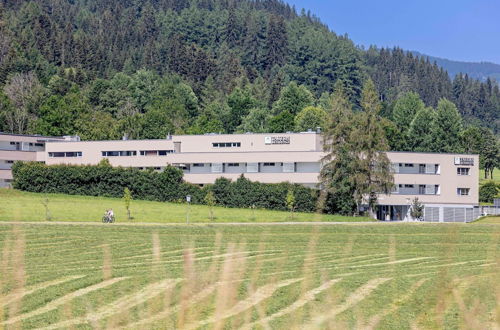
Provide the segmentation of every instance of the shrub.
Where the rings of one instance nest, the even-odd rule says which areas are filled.
[[[248,208],[250,207],[279,210],[287,210],[287,195],[289,191],[294,191],[294,210],[301,212],[315,212],[318,195],[317,190],[291,183],[267,184],[249,181],[243,175],[234,182],[224,178],[218,178],[214,184],[203,188],[183,181],[183,172],[179,169],[169,166],[162,172],[144,171],[132,168],[111,167],[108,162],[102,162],[97,165],[47,165],[35,162],[16,162],[12,168],[14,179],[13,185],[16,189],[34,192],[113,197],[123,197],[125,188],[129,189],[130,194],[136,199],[160,201],[184,201],[187,195],[191,195],[191,202],[195,204],[202,204],[207,203],[206,195],[211,190],[215,204],[228,207]]]
[[[480,202],[488,203],[492,203],[494,198],[498,195],[500,189],[499,188],[494,181],[488,181],[480,187],[479,192],[479,198]]]

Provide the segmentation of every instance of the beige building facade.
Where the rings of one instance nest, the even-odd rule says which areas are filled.
[[[268,183],[288,182],[301,184],[310,187],[317,187],[319,182],[318,177],[321,167],[321,160],[324,155],[321,134],[314,132],[267,134],[235,134],[231,135],[217,134],[182,136],[169,136],[165,139],[151,140],[83,141],[54,140],[47,141],[43,150],[36,151],[36,156],[30,154],[30,160],[42,161],[48,164],[97,164],[103,159],[109,159],[110,165],[162,171],[166,166],[170,165],[183,169],[185,181],[201,185],[214,183],[217,178],[224,177],[234,180],[243,175],[250,180]],[[394,171],[395,187],[391,195],[379,195],[378,218],[382,220],[408,220],[411,202],[416,196],[425,206],[424,220],[437,222],[446,221],[470,221],[479,215],[478,196],[479,157],[474,155],[400,152],[387,152],[388,157],[392,163]]]
[[[38,161],[38,156],[44,158],[45,156],[43,152],[45,149],[45,144],[49,141],[64,141],[65,138],[61,137],[47,137],[36,135],[24,135],[4,133],[0,133],[0,187],[10,187],[12,180],[12,173],[11,168],[15,161]]]

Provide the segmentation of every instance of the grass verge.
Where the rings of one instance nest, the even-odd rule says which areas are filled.
[[[10,189],[0,189],[0,221],[45,221],[48,217],[53,221],[76,221],[93,222],[100,221],[106,209],[112,208],[118,222],[128,222],[124,200],[117,198],[112,198],[50,194],[29,193]],[[189,219],[190,223],[253,222],[283,222],[287,221],[308,222],[320,221],[337,222],[347,222],[374,221],[366,217],[351,217],[335,215],[308,213],[292,213],[288,212],[257,209],[244,209],[217,207],[213,207],[214,221],[210,219],[210,207],[201,205],[193,205],[136,200],[132,200],[131,205],[132,222],[177,223],[185,223]],[[43,205],[48,199],[47,208]]]

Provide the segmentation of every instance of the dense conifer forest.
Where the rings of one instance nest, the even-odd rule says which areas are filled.
[[[491,80],[481,82],[459,74],[452,81],[443,69],[425,59],[399,49],[358,48],[347,36],[338,36],[309,12],[299,12],[280,0],[8,0],[0,0],[0,131],[53,135],[79,135],[85,139],[118,139],[125,135],[131,138],[164,138],[168,133],[185,134],[200,134],[212,132],[268,132],[301,131],[322,126],[330,113],[334,86],[341,86],[354,111],[363,111],[360,94],[366,81],[373,80],[382,106],[381,113],[390,149],[407,150],[480,152],[485,146],[475,138],[497,143],[494,135],[500,132],[500,92],[498,84]],[[435,139],[438,135],[454,140],[436,145]],[[451,128],[452,138],[445,136]]]

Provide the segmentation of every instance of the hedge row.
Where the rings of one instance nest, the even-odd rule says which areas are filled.
[[[191,195],[193,204],[203,204],[207,191],[212,190],[217,204],[222,206],[246,208],[250,207],[280,210],[287,210],[286,197],[289,190],[293,191],[295,199],[295,211],[310,212],[315,211],[318,194],[316,190],[288,183],[272,184],[266,184],[250,181],[242,176],[234,182],[224,178],[218,179],[214,184],[203,188],[183,181],[183,174],[181,170],[170,166],[161,172],[149,171],[143,171],[132,168],[112,167],[106,162],[102,162],[98,165],[47,165],[35,162],[16,162],[12,168],[14,179],[13,185],[16,189],[33,192],[44,193],[61,193],[65,194],[113,197],[122,197],[125,186],[129,188],[134,199],[176,202],[184,201],[186,195]]]

